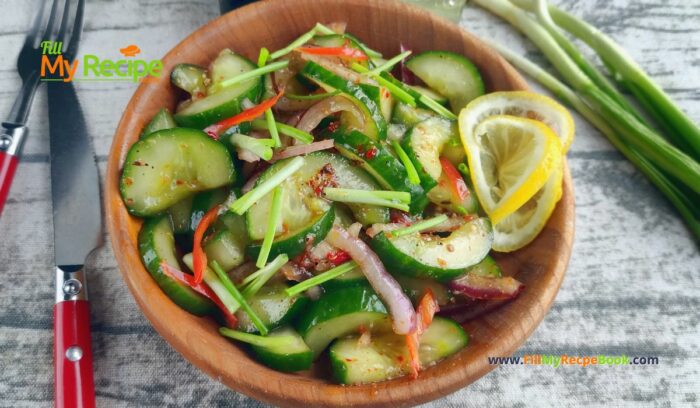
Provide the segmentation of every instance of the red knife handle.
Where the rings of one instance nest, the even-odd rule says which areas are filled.
[[[2,123],[2,127],[0,135],[0,214],[1,216],[13,180],[18,163],[18,160],[27,130],[26,126],[19,126],[7,123]]]
[[[61,268],[57,268],[57,302],[54,306],[54,328],[55,408],[94,408],[95,404],[89,309],[84,281],[84,275],[82,267],[75,272],[66,272]]]

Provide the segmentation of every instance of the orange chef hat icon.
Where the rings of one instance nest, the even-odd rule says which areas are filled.
[[[140,53],[141,51],[139,47],[133,44],[132,44],[118,50],[126,57],[133,57]]]

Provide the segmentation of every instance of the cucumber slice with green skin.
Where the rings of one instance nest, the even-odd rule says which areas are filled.
[[[402,142],[402,146],[414,165],[417,171],[423,187],[428,192],[438,184],[438,180],[442,173],[442,166],[440,162],[440,155],[444,145],[452,138],[456,130],[456,123],[438,117],[434,117],[418,123],[410,130]]]
[[[409,363],[410,359],[404,336],[399,336],[392,333],[371,337],[371,342],[367,345],[360,344],[357,336],[337,340],[330,348],[330,358],[334,377],[340,384],[358,384],[373,383],[403,376],[410,372]],[[454,354],[465,347],[468,342],[468,336],[461,326],[449,319],[439,317],[435,317],[431,324],[420,338],[418,353],[422,367],[428,367]]]
[[[297,321],[296,327],[314,354],[314,358],[318,357],[321,353],[334,339],[357,332],[361,326],[367,329],[378,328],[389,331],[391,323],[385,307],[376,293],[368,286],[353,286],[327,292],[309,306]]]
[[[380,107],[378,103],[379,99],[379,88],[374,86],[363,84],[359,85],[338,76],[314,62],[308,61],[299,73],[314,82],[328,92],[339,90],[355,104],[363,114],[365,123],[362,129],[368,136],[375,140],[385,140],[387,133],[387,123]],[[349,124],[357,127],[359,124]]]
[[[444,51],[427,51],[411,57],[406,63],[406,67],[432,89],[448,98],[452,112],[457,114],[473,99],[485,93],[484,83],[478,70],[472,62],[463,56],[452,52]]]
[[[409,192],[411,196],[410,211],[414,215],[421,212],[429,202],[422,186],[411,184],[408,178],[406,170],[402,163],[380,144],[373,141],[368,137],[357,131],[348,131],[340,129],[331,135],[335,142],[336,149],[344,156],[360,164],[362,168],[375,178],[382,187],[388,190]]]
[[[332,48],[339,47],[348,46],[351,48],[357,49],[364,52],[364,48],[360,44],[355,38],[346,34],[330,34],[326,35],[318,35],[314,37],[310,42],[321,47],[328,47]],[[365,67],[369,67],[369,59],[364,61],[358,61],[359,64]]]
[[[308,305],[309,299],[301,294],[290,297],[285,293],[286,285],[282,283],[267,284],[256,294],[246,300],[251,307],[260,318],[268,329],[272,329],[288,323],[298,315]],[[238,330],[250,333],[258,333],[257,329],[250,319],[247,313],[241,309],[235,313],[238,319]]]
[[[415,108],[402,102],[398,102],[393,110],[392,121],[394,123],[406,125],[408,127],[412,127],[418,123],[431,118],[439,117],[431,111],[421,108]]]
[[[389,237],[383,232],[378,234],[370,241],[370,245],[388,269],[394,273],[423,278],[430,278],[443,282],[447,281],[464,273],[465,269],[478,263],[484,259],[490,251],[493,240],[493,234],[490,222],[485,218],[479,218],[467,223],[444,238],[435,236],[427,237],[418,233],[395,237]]]
[[[123,171],[120,181],[120,191],[127,208],[131,214],[144,217],[157,214],[196,192],[232,184],[235,180],[236,174],[230,154],[222,144],[212,139],[202,131],[183,128],[172,128],[158,131],[147,136],[133,144],[129,150],[125,159]]]
[[[467,273],[471,273],[479,276],[488,277],[498,278],[502,277],[502,270],[493,257],[487,255],[481,262],[467,269]]]
[[[448,303],[451,297],[446,286],[432,279],[415,278],[401,275],[395,275],[396,280],[413,303],[416,304],[422,299],[428,289],[432,292],[436,300],[439,305],[444,305]]]
[[[465,183],[469,192],[464,200],[460,200],[453,192],[452,188],[450,187],[445,175],[442,175],[436,186],[428,192],[428,197],[432,203],[458,214],[478,214],[480,209],[478,200],[472,188],[468,185],[465,179]]]
[[[146,219],[139,233],[138,240],[139,251],[144,265],[164,293],[176,304],[183,309],[193,314],[200,316],[212,314],[217,310],[215,305],[208,299],[197,293],[187,286],[176,281],[165,274],[160,265],[164,260],[169,266],[178,267],[179,263],[177,258],[173,232],[167,215]]]
[[[222,89],[199,99],[192,99],[180,105],[174,117],[179,126],[200,129],[204,128],[221,120],[234,116],[242,111],[244,101],[254,104],[258,103],[261,94],[263,90],[263,80],[261,76]],[[255,64],[243,57],[224,49],[212,63],[211,73],[212,85],[226,79],[249,71],[256,68]]]
[[[193,201],[194,197],[190,196],[178,202],[169,208],[168,211],[173,228],[174,233],[179,234],[183,234],[190,233],[190,221]]]
[[[248,243],[247,234],[238,234],[226,229],[216,232],[211,238],[206,241],[203,248],[208,257],[209,261],[215,261],[220,265],[223,270],[227,271],[232,269],[237,266],[241,265],[245,259],[245,248]],[[241,217],[241,223],[245,222]]]
[[[327,211],[314,220],[307,226],[275,238],[271,247],[268,259],[273,259],[281,254],[286,254],[290,259],[304,252],[308,245],[315,245],[324,239],[332,227],[335,219],[335,212],[332,205]],[[250,245],[246,249],[247,255],[252,259],[257,259],[261,249],[261,243],[255,243]],[[314,239],[310,240],[311,236]]]
[[[285,336],[290,338],[291,341],[275,347],[265,347],[251,344],[251,348],[257,360],[269,367],[282,372],[292,372],[306,370],[311,367],[313,360],[313,354],[300,335],[290,327],[284,327],[269,333],[267,337],[272,338]]]
[[[156,131],[165,129],[169,129],[177,127],[177,125],[170,111],[166,108],[161,108],[153,117],[149,123],[142,129],[141,137],[146,136]]]
[[[189,233],[193,233],[204,215],[214,207],[224,202],[228,196],[229,192],[229,188],[221,188],[199,192],[193,198],[190,218]]]
[[[203,97],[206,93],[207,90],[206,85],[208,81],[207,74],[205,68],[192,64],[182,63],[175,66],[171,72],[170,79],[173,85],[188,93],[192,98],[197,99]]]

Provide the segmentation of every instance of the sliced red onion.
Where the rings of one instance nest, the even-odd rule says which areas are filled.
[[[316,142],[309,144],[303,144],[291,146],[284,149],[276,152],[269,161],[271,163],[287,158],[310,153],[317,151],[326,150],[334,147],[334,143],[332,139],[325,140]]]
[[[258,179],[262,173],[263,172],[259,172],[252,175],[241,188],[241,192],[244,194],[251,190],[254,186]]]
[[[333,31],[338,34],[344,34],[347,26],[347,22],[345,21],[335,21],[337,22],[332,22],[327,24],[327,27]]]
[[[450,289],[455,293],[463,295],[473,299],[512,299],[516,297],[524,287],[522,283],[511,277],[506,277],[496,278],[479,276],[471,273],[467,273],[449,283]]]
[[[241,148],[237,148],[237,155],[239,159],[249,163],[253,163],[261,160],[260,157],[255,154],[249,150]]]
[[[374,224],[369,227],[366,231],[367,235],[372,238],[376,235],[381,232],[385,232],[392,231],[402,228],[406,227],[406,224],[400,223],[389,223],[383,224],[377,223],[379,224]]]
[[[409,85],[416,85],[416,78],[412,71],[408,69],[405,63],[406,59],[400,60],[399,69],[399,80]],[[405,52],[410,50],[403,45],[404,44],[400,44],[400,53]]]
[[[339,95],[337,95],[322,100],[314,105],[305,112],[296,127],[300,130],[310,133],[315,129],[322,120],[331,114],[343,111],[353,115],[356,123],[364,123],[364,117],[356,105],[347,98]]]
[[[355,238],[358,238],[362,228],[362,224],[358,222],[355,222],[349,226],[347,230],[350,235]]]
[[[326,240],[332,245],[348,253],[351,257],[360,267],[371,285],[388,308],[393,322],[393,329],[395,333],[402,335],[413,333],[416,329],[416,314],[411,302],[398,283],[386,270],[377,256],[361,239],[353,237],[342,227],[335,225],[327,235]]]

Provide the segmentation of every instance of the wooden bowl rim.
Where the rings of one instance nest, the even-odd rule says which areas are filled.
[[[299,406],[311,404],[315,406],[408,406],[426,402],[453,392],[476,380],[496,367],[487,363],[487,356],[510,356],[529,336],[539,324],[550,307],[562,281],[570,257],[574,230],[573,218],[574,208],[572,180],[566,163],[562,199],[557,206],[557,225],[552,225],[556,238],[564,241],[557,247],[558,255],[535,305],[528,311],[528,323],[514,323],[513,334],[490,343],[473,359],[477,362],[468,366],[455,363],[468,353],[470,346],[451,358],[425,370],[417,380],[398,379],[375,384],[348,387],[329,383],[317,378],[281,373],[267,368],[255,362],[236,347],[216,353],[202,352],[201,342],[217,342],[218,333],[206,333],[207,324],[183,311],[167,299],[142,265],[134,242],[135,228],[119,194],[118,177],[128,146],[125,142],[129,134],[143,125],[143,120],[139,121],[137,108],[159,87],[168,82],[160,80],[140,85],[131,99],[117,128],[109,155],[105,184],[105,197],[106,219],[112,246],[121,274],[140,308],[159,334],[188,360],[213,378],[238,391],[260,400],[284,406]],[[407,20],[422,19],[466,43],[479,45],[493,62],[500,65],[514,84],[513,89],[527,89],[527,84],[509,64],[475,37],[445,20],[435,17],[421,9],[393,1],[371,0],[350,0],[342,3],[347,7],[371,5],[373,9],[384,12],[399,13]],[[284,0],[270,0],[251,4],[208,22],[180,42],[163,59],[165,66],[182,59],[181,49],[189,42],[205,37],[206,33],[226,25],[227,21],[244,12],[262,15],[285,5]],[[301,4],[313,4],[318,7],[339,5],[339,0],[294,1],[296,8]],[[488,321],[491,315],[497,315],[515,307],[516,301],[480,319]],[[225,361],[217,354],[229,354],[230,350],[236,361]],[[163,318],[166,309],[169,318]]]

